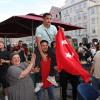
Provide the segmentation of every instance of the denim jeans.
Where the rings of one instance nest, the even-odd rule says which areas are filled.
[[[55,87],[53,86],[48,87],[47,89],[42,88],[38,93],[37,91],[37,100],[46,100],[45,91],[46,90],[47,90],[48,94],[49,100],[56,100],[55,92],[56,94]]]
[[[92,85],[100,94],[100,79],[98,79],[94,77],[93,76]]]

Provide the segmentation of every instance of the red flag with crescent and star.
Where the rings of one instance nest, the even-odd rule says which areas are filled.
[[[85,70],[82,66],[79,60],[79,58],[76,52],[68,40],[64,35],[64,33],[62,29],[60,27],[56,35],[56,57],[58,69],[59,73],[62,69],[63,70],[68,73],[72,75],[76,75],[82,77],[82,78],[84,81],[85,82],[89,82],[90,80],[90,73],[89,75],[88,71]]]

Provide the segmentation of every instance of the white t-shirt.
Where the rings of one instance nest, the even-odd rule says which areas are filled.
[[[93,76],[99,79],[100,79],[100,50],[98,51],[97,52],[94,57],[94,71]]]
[[[37,26],[36,33],[36,37],[40,37],[42,41],[43,40],[47,40],[49,42],[49,46],[51,43],[54,39],[57,32],[57,30],[55,26],[54,25],[50,25],[50,27],[48,28],[44,27],[43,23],[42,26],[41,24],[38,28]],[[49,36],[47,35],[49,34]],[[50,38],[48,37],[50,36]],[[47,33],[48,31],[48,34]]]

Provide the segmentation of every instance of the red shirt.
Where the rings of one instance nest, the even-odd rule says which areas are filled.
[[[48,75],[49,77],[50,67],[50,59],[51,58],[47,57],[47,61],[43,61],[43,58],[41,61],[41,73],[43,85],[44,88],[48,88],[49,87],[53,85],[47,80]]]
[[[24,48],[24,51],[27,57],[28,54],[28,48]]]
[[[21,46],[18,45],[17,48],[17,50],[20,50]]]

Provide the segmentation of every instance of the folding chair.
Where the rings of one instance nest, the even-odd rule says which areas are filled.
[[[81,83],[78,87],[77,89],[78,93],[78,100],[95,100],[99,97],[97,96],[100,96],[100,94],[89,84],[85,83]]]

